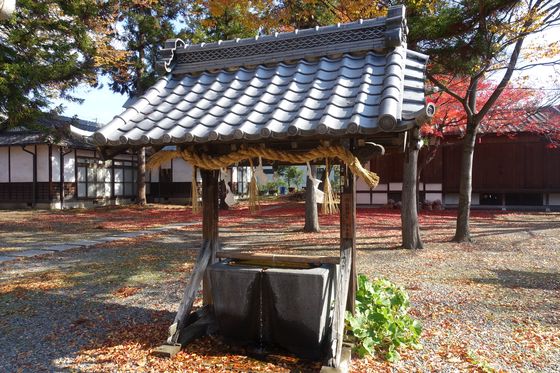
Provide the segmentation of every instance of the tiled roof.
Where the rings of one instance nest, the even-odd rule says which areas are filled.
[[[479,125],[478,132],[481,135],[500,134],[505,135],[509,134],[530,133],[543,135],[558,134],[560,131],[560,106],[548,106],[531,110],[529,109],[511,109],[513,113],[517,116],[515,123],[512,119],[512,113],[508,113],[507,118],[503,120],[493,119],[487,120]],[[454,126],[444,126],[442,134],[445,136],[462,136],[466,133],[464,126],[452,125]],[[430,136],[432,133],[430,126],[425,126],[422,133],[426,136]]]
[[[92,133],[100,127],[95,123],[74,118],[59,116],[52,117],[50,116],[45,116],[38,118],[33,128],[19,127],[4,131],[0,131],[0,146],[21,145],[50,144],[55,144],[78,148],[95,148],[89,139],[82,137],[72,136],[69,129],[73,126],[87,133]]]
[[[379,19],[258,38],[181,48],[181,43],[169,44],[164,54],[172,72],[160,80],[133,104],[93,135],[96,145],[117,145],[178,144],[194,142],[222,142],[317,135],[326,138],[357,134],[369,135],[384,131],[403,131],[414,125],[416,117],[427,111],[424,96],[424,71],[427,61],[427,56],[407,50],[404,42],[406,31],[403,7],[390,9],[390,16]],[[309,39],[327,36],[336,41],[327,45]],[[253,54],[240,58],[239,50],[250,46]],[[304,39],[308,44],[307,53],[302,47]],[[271,44],[277,43],[278,51]]]

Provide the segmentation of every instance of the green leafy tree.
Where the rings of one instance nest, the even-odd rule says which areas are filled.
[[[107,27],[103,52],[97,58],[97,64],[101,73],[109,76],[111,80],[110,87],[114,92],[135,96],[143,94],[147,90],[163,72],[157,68],[157,53],[167,39],[184,36],[184,30],[178,30],[177,26],[190,8],[189,2],[182,0],[167,0],[163,1],[147,0],[132,0],[128,1],[108,0],[101,7],[101,11],[105,18],[114,20]]]
[[[278,174],[285,179],[288,187],[289,188],[293,186],[297,188],[302,183],[303,177],[303,170],[296,166],[280,166],[278,169]]]
[[[433,85],[444,91],[460,103],[466,115],[466,129],[464,138],[461,166],[459,206],[454,240],[459,242],[471,241],[471,236],[469,223],[471,200],[473,156],[479,127],[510,83],[515,71],[535,63],[524,64],[520,61],[527,36],[544,30],[560,23],[560,2],[553,0],[522,0],[514,1],[498,0],[461,1],[451,2],[440,0],[430,2],[432,6],[421,6],[410,0],[410,42],[419,50],[429,55],[432,62],[428,72],[428,78]],[[530,48],[532,60],[559,54],[557,45],[541,45],[541,48]],[[498,72],[497,83],[490,92],[481,92],[485,80]],[[458,78],[467,82],[467,89],[461,92],[452,89]]]
[[[119,0],[109,0],[102,4],[101,11],[105,18],[113,20],[106,28],[100,50],[97,57],[97,65],[101,73],[110,76],[110,88],[115,92],[128,95],[132,97],[141,95],[151,86],[162,73],[157,67],[157,52],[164,44],[165,40],[180,36],[175,26],[189,8],[189,3],[183,0],[167,0],[163,1],[145,0],[132,0],[124,2]],[[137,203],[143,206],[146,202],[145,173],[145,147],[137,149],[138,160],[137,195]]]
[[[454,241],[471,241],[469,222],[472,186],[472,163],[478,128],[509,84],[516,70],[521,70],[540,64],[539,59],[558,56],[560,42],[527,46],[526,37],[559,24],[560,3],[556,0],[463,0],[450,2],[445,0],[406,0],[409,31],[408,47],[429,54],[431,61],[428,72],[428,77],[432,84],[447,93],[461,104],[467,118],[466,133],[463,140],[463,155],[461,165],[460,198]],[[339,0],[325,3],[337,20],[343,22],[383,15],[387,6],[404,2],[397,1]],[[408,203],[409,207],[402,209],[403,233],[403,247],[422,248],[417,221],[416,203]],[[417,149],[408,146],[406,170],[413,171],[417,168]],[[481,83],[494,75],[497,83],[490,94],[485,93],[485,99],[480,99]],[[457,79],[468,80],[468,89],[463,92],[455,92],[452,87]],[[406,181],[403,190],[408,197],[414,196],[414,179],[409,177],[410,183]],[[308,5],[316,4],[317,0],[301,0]],[[524,48],[526,63],[519,63]],[[440,80],[442,76],[451,80]]]
[[[42,0],[38,1],[18,0],[16,11],[9,19],[0,21],[0,129],[29,123],[43,112],[52,108],[52,100],[59,98],[76,101],[80,100],[70,94],[71,90],[81,83],[95,84],[97,80],[95,71],[96,35],[97,27],[104,22],[99,14],[96,0]],[[60,112],[62,108],[57,106],[54,112]]]

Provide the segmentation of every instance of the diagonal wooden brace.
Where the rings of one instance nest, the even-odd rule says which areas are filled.
[[[185,326],[185,322],[192,309],[193,304],[196,294],[196,292],[199,288],[203,278],[204,274],[212,255],[211,245],[210,241],[205,241],[203,246],[200,251],[194,268],[192,274],[186,287],[177,313],[175,317],[174,322],[169,329],[169,336],[167,340],[167,344],[176,344],[179,339],[179,335],[181,331]]]

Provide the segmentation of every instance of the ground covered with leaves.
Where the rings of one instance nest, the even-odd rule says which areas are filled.
[[[474,244],[450,244],[454,223],[454,211],[431,211],[422,214],[420,221],[426,248],[420,251],[400,250],[400,216],[397,210],[358,209],[358,271],[372,277],[384,277],[406,288],[411,298],[413,316],[423,323],[422,349],[402,351],[399,362],[389,363],[378,357],[353,358],[351,369],[356,372],[401,371],[560,371],[560,213],[473,212]],[[321,365],[275,351],[257,358],[242,346],[228,343],[218,336],[204,338],[189,345],[173,359],[158,358],[150,354],[165,338],[196,256],[201,239],[201,225],[195,224],[167,232],[106,243],[90,248],[0,264],[0,371],[209,371],[317,371]],[[301,204],[280,204],[270,203],[253,216],[244,208],[221,212],[220,233],[225,247],[314,255],[336,255],[338,240],[338,216],[321,216],[321,233],[302,233],[305,207]],[[84,235],[101,235],[124,230],[138,230],[178,222],[200,222],[200,218],[181,207],[150,206],[146,208],[123,208],[62,212],[0,212],[0,230],[3,239],[13,233],[31,241],[57,239],[63,234]]]

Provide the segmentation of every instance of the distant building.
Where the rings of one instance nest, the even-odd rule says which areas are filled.
[[[41,118],[32,130],[22,127],[0,132],[0,208],[36,207],[43,208],[67,208],[129,203],[134,200],[136,193],[136,157],[131,154],[121,154],[110,160],[103,160],[99,153],[86,137],[88,131],[94,131],[98,128],[95,123],[65,117]]]
[[[535,115],[531,120],[539,120],[538,124],[501,127],[482,126],[474,154],[472,194],[472,207],[477,208],[560,210],[560,148],[551,146],[551,137],[557,135],[560,128],[558,121],[560,111],[557,107],[548,109],[550,116]],[[432,160],[424,165],[427,149],[422,148],[419,165],[421,172],[419,186],[420,201],[440,201],[446,209],[458,206],[461,157],[462,151],[461,133],[447,131]],[[370,169],[378,173],[381,179],[379,186],[371,191],[358,180],[357,203],[363,205],[386,205],[390,200],[398,202],[401,198],[404,154],[398,153],[375,157],[370,163]]]
[[[147,171],[146,180],[147,198],[148,202],[155,203],[190,203],[191,199],[193,171],[193,167],[181,158],[176,158],[161,165],[160,167]],[[244,195],[248,194],[248,183],[250,182],[251,172],[249,167],[233,167],[228,169],[231,181],[231,187],[233,192],[238,195]],[[272,174],[272,167],[265,167],[265,173]],[[198,176],[198,183],[201,184],[200,173]]]

